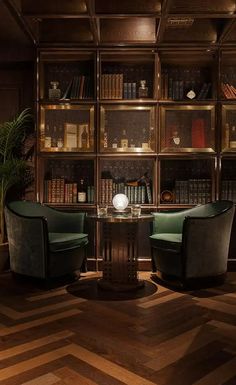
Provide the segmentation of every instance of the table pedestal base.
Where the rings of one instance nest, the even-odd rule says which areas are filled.
[[[138,222],[134,223],[103,223],[103,276],[99,283],[100,287],[104,289],[118,291],[128,291],[137,289],[145,284],[138,280],[138,261],[137,257],[138,253],[137,237],[138,231]]]
[[[98,280],[98,285],[101,289],[110,291],[121,292],[137,290],[137,289],[142,288],[144,287],[144,283],[146,283],[142,280],[137,280],[137,283],[119,283],[105,280],[105,279],[102,278]]]

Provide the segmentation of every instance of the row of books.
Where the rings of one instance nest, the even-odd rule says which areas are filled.
[[[123,75],[124,74],[121,73],[117,74],[102,74],[101,77],[101,98],[104,99],[122,99],[123,97]]]
[[[175,204],[203,204],[207,203],[211,201],[212,192],[211,191],[212,187],[210,179],[191,179],[187,180],[176,180],[175,185]]]
[[[186,80],[182,78],[178,79],[173,78],[167,71],[162,74],[162,98],[165,99],[182,100],[188,98],[187,94],[189,90],[193,90],[197,94],[193,98],[200,100],[205,99],[210,97],[209,94],[212,86],[211,82],[202,82],[199,84],[194,80]]]
[[[79,75],[81,76],[74,76],[70,81],[68,84],[66,89],[61,99],[81,99],[90,98],[91,96],[91,91],[90,87],[91,87],[90,77],[83,75]]]
[[[130,204],[143,204],[147,203],[152,204],[152,196],[151,187],[149,184],[145,185],[130,185],[123,182],[118,183],[113,181],[113,179],[101,179],[101,204],[112,204],[112,200],[115,195],[119,193],[125,194],[128,198]]]
[[[223,96],[227,99],[236,99],[236,89],[232,84],[228,83],[223,83],[222,81],[221,85],[221,89]]]
[[[223,180],[221,186],[221,199],[226,200],[230,200],[236,203],[236,180]]]
[[[77,183],[67,183],[64,178],[52,178],[54,179],[44,180],[44,201],[47,203],[78,203],[78,187]],[[94,203],[94,186],[87,186],[86,190],[87,203]]]

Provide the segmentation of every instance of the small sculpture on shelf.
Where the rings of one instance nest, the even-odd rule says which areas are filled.
[[[138,90],[139,99],[140,98],[147,98],[148,96],[148,87],[146,85],[146,80],[141,80],[140,82],[140,86]]]
[[[174,129],[172,133],[171,139],[170,142],[170,146],[173,147],[180,147],[181,143],[181,142],[178,130],[176,129]]]
[[[51,100],[60,99],[61,95],[61,90],[58,88],[57,87],[59,86],[59,82],[57,81],[52,81],[50,82],[51,88],[49,88],[49,99]]]

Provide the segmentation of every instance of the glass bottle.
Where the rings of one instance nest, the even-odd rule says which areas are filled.
[[[49,88],[49,99],[51,100],[60,99],[61,95],[61,90],[57,88],[59,86],[59,82],[57,81],[52,81],[50,82],[51,88]]]
[[[63,130],[62,126],[59,126],[59,133],[57,141],[57,147],[59,148],[63,148],[64,143],[63,142]]]
[[[149,139],[148,132],[146,128],[143,128],[142,133],[142,146],[141,144],[142,149],[149,149]]]
[[[79,183],[78,186],[78,202],[81,203],[85,203],[87,199],[87,197],[86,188],[84,183],[84,179],[81,178]]]
[[[112,148],[114,149],[118,148],[118,141],[117,137],[115,137],[112,143]]]
[[[135,147],[135,142],[133,138],[131,138],[130,141],[130,148],[135,148],[136,146]]]
[[[44,147],[47,148],[51,148],[52,142],[51,136],[50,133],[50,128],[48,124],[46,126],[45,134],[45,138]]]
[[[126,132],[125,128],[124,130],[123,128],[120,144],[121,142],[121,148],[123,148],[127,149],[128,147],[128,138]]]
[[[104,143],[104,148],[107,148],[108,146],[108,135],[106,131],[104,131],[104,137],[103,135],[104,141],[103,140]]]
[[[57,128],[55,125],[53,128],[53,134],[52,138],[51,147],[57,147]]]
[[[87,131],[86,126],[85,126],[81,135],[81,141],[82,149],[87,149],[88,147],[88,135]]]
[[[139,99],[140,98],[147,98],[148,96],[148,87],[146,85],[146,80],[141,80],[140,82],[140,86],[138,90]]]
[[[40,149],[42,150],[45,146],[45,125],[42,125],[40,131]]]

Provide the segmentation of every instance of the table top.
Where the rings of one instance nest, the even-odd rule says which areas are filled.
[[[95,214],[93,215],[88,215],[87,219],[91,219],[98,222],[115,223],[117,223],[124,222],[129,223],[150,222],[153,221],[154,217],[152,214],[142,214],[139,216],[133,216],[130,214],[109,214],[105,216],[99,216]]]

